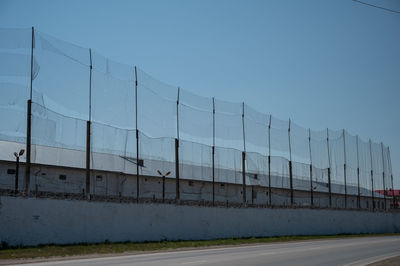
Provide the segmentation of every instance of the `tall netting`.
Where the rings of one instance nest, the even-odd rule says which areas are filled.
[[[376,197],[380,198],[384,196],[383,193],[384,188],[383,175],[383,163],[382,152],[382,148],[381,144],[373,142],[371,142],[372,162],[373,173],[374,191],[375,197]]]
[[[256,152],[263,155],[268,156],[268,134],[269,116],[265,114],[259,112],[247,105],[244,105],[244,118],[245,131],[246,151],[251,152]]]
[[[124,173],[136,174],[136,131],[114,127],[112,126],[94,122],[91,122],[91,168],[98,170],[107,170]]]
[[[310,157],[309,134],[309,130],[291,122],[290,125],[290,133],[291,155],[292,162],[293,184],[293,188],[297,190],[303,190],[310,191]]]
[[[289,160],[283,157],[277,156],[271,156],[271,163],[270,167],[271,179],[271,187],[289,189],[290,187],[289,163]]]
[[[92,75],[91,103],[92,121],[100,122],[104,124],[131,129],[135,129],[135,114],[136,110],[135,95],[135,74],[134,67],[132,66],[122,64],[109,59],[95,52],[92,52],[92,64],[93,68]]]
[[[319,131],[315,131],[311,130],[310,134],[311,138],[310,142],[312,163],[313,168],[312,172],[313,186],[313,190],[317,192],[328,192],[328,175],[329,161],[327,139],[327,134],[326,130]]]
[[[139,157],[143,162],[139,169],[140,175],[151,176],[159,176],[158,171],[165,175],[168,171],[170,173],[167,178],[175,178],[175,140],[171,138],[161,137],[163,138],[153,138],[149,137],[142,133],[140,133],[139,136],[140,141],[139,150]],[[136,161],[132,160],[131,162],[136,166]]]
[[[285,158],[289,160],[290,159],[289,148],[289,121],[287,120],[282,120],[271,116],[270,121],[270,142],[271,156],[277,156]]]
[[[137,78],[138,82],[137,95],[137,101],[138,103],[137,110],[139,137],[139,159],[144,161],[141,167],[138,174],[148,176],[160,176],[159,172],[164,175],[169,172],[168,178],[176,178],[175,167],[175,140],[178,136],[178,126],[177,122],[178,108],[178,88],[173,86],[168,85],[155,79],[140,69],[137,69]]]
[[[220,147],[231,148],[242,151],[244,150],[243,126],[242,115],[242,104],[236,103],[232,103],[219,100],[215,100],[215,140],[216,146]]]
[[[125,173],[136,174],[136,114],[135,91],[135,76],[134,67],[118,63],[108,59],[95,52],[91,52],[92,60],[91,95],[91,126],[91,168],[98,170],[110,170]]]
[[[366,197],[371,197],[372,195],[372,190],[373,184],[371,175],[372,165],[370,145],[370,143],[359,138],[358,139],[358,151],[359,155],[360,177],[359,176],[360,184],[360,195]]]
[[[388,190],[392,189],[391,180],[391,175],[389,159],[388,149],[385,145],[381,144],[382,145],[383,161],[383,169],[385,176],[385,180],[384,187],[385,191],[390,191]]]
[[[182,140],[180,140],[179,145],[179,156],[180,178],[185,179],[197,180],[208,181],[212,181],[212,147],[203,144]]]
[[[344,157],[344,144],[343,131],[341,130],[334,131],[329,129],[328,135],[330,163],[331,175],[331,189],[332,193],[338,193],[343,194],[345,193],[344,170],[344,162],[345,164]]]
[[[387,147],[387,157],[388,165],[390,180],[391,189],[394,190],[393,172],[392,167],[390,151],[389,147]],[[392,191],[392,196],[394,196],[394,191]]]
[[[89,50],[57,39],[44,33],[35,31],[34,46],[33,84],[32,101],[32,162],[39,163],[84,168],[85,162],[86,138],[86,121],[88,117],[89,106],[90,56]]]
[[[142,70],[137,69],[138,89],[138,130],[151,137],[166,137],[177,138],[177,106],[178,88],[163,83],[153,78]]]
[[[215,149],[215,181],[218,182],[225,183],[242,184],[242,152],[238,150],[233,149],[229,148],[217,147]]]
[[[391,163],[389,148],[381,143],[367,142],[342,130],[311,131],[288,120],[283,120],[261,113],[242,103],[233,103],[196,95],[175,86],[168,85],[152,77],[140,69],[113,61],[95,52],[30,29],[0,29],[0,160],[14,160],[13,152],[25,146],[27,125],[27,101],[30,97],[30,85],[32,81],[32,163],[44,165],[53,165],[81,169],[86,168],[87,144],[90,144],[90,170],[112,172],[107,176],[104,189],[96,183],[92,188],[95,193],[109,193],[107,186],[121,182],[109,180],[113,173],[136,175],[138,166],[140,176],[156,176],[170,172],[167,178],[175,178],[177,162],[182,179],[197,180],[211,182],[215,176],[216,185],[215,200],[242,202],[243,167],[245,167],[245,183],[253,188],[271,186],[274,190],[272,200],[284,204],[288,203],[290,184],[290,160],[296,200],[309,194],[298,191],[313,191],[314,205],[327,206],[330,176],[332,197],[343,194],[380,198],[393,187]],[[48,182],[47,188],[55,191],[81,193],[85,186],[85,179],[78,175],[65,182],[42,177],[40,170],[33,172],[33,184],[38,185]],[[132,183],[124,187],[135,188],[134,179],[125,177],[122,181]],[[112,194],[135,195],[134,189],[124,193],[118,189]]]
[[[244,105],[244,124],[246,148],[246,184],[249,185],[267,187],[269,186],[268,177],[268,134],[269,116],[252,109],[249,105]]]
[[[268,174],[268,157],[259,153],[253,152],[246,152],[246,185],[251,185],[255,186],[256,185],[263,187],[268,187],[269,185]]]
[[[62,114],[68,116],[87,120],[89,111],[89,95],[90,73],[90,54],[89,49],[80,47],[75,45],[55,38],[46,34],[35,31],[35,41],[34,58],[37,62],[34,66],[33,93],[33,102],[39,103],[45,107]]]
[[[295,123],[291,121],[290,125],[290,129],[291,151],[291,155],[292,161],[308,164],[310,163],[310,157],[309,134],[309,130],[300,126]]]
[[[26,120],[27,100],[29,99],[30,79],[31,46],[32,40],[32,36],[31,29],[12,29],[0,28],[0,89],[1,93],[0,102],[0,141],[7,141],[20,142],[24,143],[26,138]]]
[[[289,125],[288,121],[281,120],[271,116],[269,121],[270,123],[269,134],[268,139],[269,149],[271,157],[270,169],[271,177],[271,187],[282,188],[290,188],[289,169],[289,160],[290,156],[289,151]]]
[[[178,114],[179,118],[179,137],[181,140],[185,140],[207,145],[212,147],[213,143],[213,100],[210,98],[199,96],[191,93],[185,90],[179,89],[179,110]]]
[[[86,148],[86,121],[81,119],[65,116],[36,103],[32,103],[32,118],[31,139],[32,143],[31,158],[31,162],[35,164],[61,166],[71,168],[85,168]],[[69,175],[68,178],[61,179],[52,177],[47,175],[49,170],[41,166],[32,171],[31,184],[32,190],[56,193],[71,193],[80,194],[84,191],[85,185],[85,179],[78,174]],[[64,169],[59,169],[60,178],[64,173]]]
[[[344,141],[346,149],[345,150],[346,175],[347,185],[347,194],[352,195],[358,195],[358,178],[357,169],[359,166],[359,153],[357,143],[357,137],[349,134],[347,131],[344,131]]]
[[[179,132],[179,157],[180,177],[184,179],[212,181],[212,160],[213,130],[213,99],[196,95],[181,89],[179,91],[179,97],[178,116],[179,122],[178,126]]]
[[[242,202],[242,188],[238,186],[231,186],[232,183],[238,185],[242,184],[242,151],[230,148],[216,147],[215,150],[215,183],[216,181],[215,190],[215,200],[221,202]]]
[[[86,121],[79,119],[66,116],[55,112],[36,103],[32,103],[32,128],[31,132],[32,144],[32,162],[48,165],[57,165],[69,167],[85,168],[86,132]]]

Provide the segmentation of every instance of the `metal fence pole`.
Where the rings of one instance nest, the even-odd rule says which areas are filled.
[[[162,175],[162,202],[166,201],[165,200],[165,183],[166,179],[165,181],[166,177],[165,175],[166,174]]]
[[[85,189],[87,199],[90,199],[90,159],[91,141],[91,121],[87,121],[86,128],[86,191]]]
[[[242,155],[242,188],[243,194],[242,192],[243,198],[243,204],[246,204],[246,182],[245,178],[246,178],[245,166],[245,162],[246,158],[245,157],[246,154],[243,150]]]
[[[345,208],[347,208],[347,173],[346,168],[347,164],[346,155],[346,147],[345,134],[345,130],[343,129],[342,133],[343,137],[344,153],[344,180],[345,192],[344,197],[345,195]]]
[[[395,194],[393,180],[392,165],[391,161],[390,150],[388,146],[387,149],[388,156],[387,157],[388,163],[390,174],[391,182],[392,192],[393,208],[396,208]]]
[[[215,100],[213,96],[212,101],[212,109],[213,107],[212,113],[213,137],[212,156],[212,197],[213,205],[215,202]]]
[[[327,143],[328,161],[328,182],[329,200],[329,207],[332,207],[332,203],[331,186],[331,161],[330,156],[329,139],[329,130],[327,127],[327,139],[326,137]]]
[[[243,202],[245,205],[247,201],[246,192],[246,170],[245,166],[246,158],[246,150],[245,131],[245,124],[244,105],[244,101],[242,104],[242,127],[243,143],[242,162],[242,186],[243,194],[242,192],[243,198]]]
[[[360,210],[361,206],[361,202],[360,185],[360,176],[359,159],[359,145],[358,134],[356,137],[357,159],[357,179],[358,193],[357,206]]]
[[[89,89],[89,110],[88,119],[86,127],[86,179],[86,196],[89,200],[90,198],[90,163],[91,143],[91,119],[92,99],[92,53],[90,48],[89,51],[90,68]]]
[[[309,145],[309,150],[310,166],[310,192],[311,202],[311,206],[315,205],[314,204],[313,199],[313,190],[312,169],[313,169],[312,164],[312,158],[311,141],[311,134],[310,127],[308,131],[309,133],[308,139]]]
[[[136,65],[134,69],[135,71],[135,114],[136,122],[135,120],[136,142],[136,200],[139,201],[139,195],[140,191],[139,186],[140,185],[139,178],[140,180],[139,171],[139,139],[138,120],[138,85],[137,70]]]
[[[20,156],[17,156],[16,159],[16,164],[15,179],[15,188],[14,192],[16,196],[18,192],[18,188],[19,174],[19,164]]]
[[[372,206],[373,210],[375,209],[375,205],[374,190],[373,173],[373,167],[372,150],[372,143],[371,139],[369,139],[370,155],[371,170],[370,175],[371,173],[371,190],[372,202]]]
[[[179,141],[176,137],[175,139],[175,163],[176,181],[176,200],[179,200],[180,198],[180,190],[179,173]]]
[[[269,205],[272,206],[272,196],[271,179],[271,121],[272,117],[270,114],[269,118],[268,129],[268,180],[269,188],[268,186],[269,194]]]
[[[180,93],[180,89],[178,86],[177,95],[176,115],[177,131],[177,137],[175,140],[175,162],[176,182],[176,200],[179,200],[180,198],[180,185],[179,166],[179,103]]]
[[[26,149],[27,151],[26,156],[26,160],[25,179],[25,192],[28,196],[29,192],[30,177],[31,161],[31,122],[32,112],[31,114],[32,106],[32,101],[30,98],[27,103],[27,132]]]
[[[290,200],[292,207],[294,203],[293,183],[293,180],[292,165],[291,146],[291,137],[290,133],[291,127],[291,121],[289,118],[288,131],[288,135],[289,153],[289,166],[290,190]]]
[[[29,192],[30,182],[31,158],[31,129],[32,105],[31,107],[32,102],[33,80],[33,70],[34,48],[35,43],[34,38],[34,27],[32,27],[31,38],[31,49],[30,82],[30,97],[27,103],[27,130],[26,151],[26,159],[25,180],[25,192],[28,196]]]
[[[385,181],[385,170],[384,155],[383,142],[381,142],[382,161],[382,171],[383,187],[384,203],[384,208],[386,211],[386,193],[387,193]]]

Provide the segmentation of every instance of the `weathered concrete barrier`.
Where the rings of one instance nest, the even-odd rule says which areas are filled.
[[[54,243],[60,244],[86,242],[121,241],[193,240],[238,237],[249,237],[295,235],[315,235],[371,233],[383,233],[400,232],[400,212],[378,212],[347,210],[270,208],[228,208],[191,206],[167,204],[144,204],[126,203],[94,202],[71,200],[61,200],[45,198],[31,198],[0,196],[0,241],[4,241],[9,245],[32,245]]]

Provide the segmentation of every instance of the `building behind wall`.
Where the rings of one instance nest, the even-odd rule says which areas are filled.
[[[343,194],[331,193],[331,207],[329,201],[329,194],[326,188],[326,184],[314,184],[313,191],[313,204],[311,204],[311,191],[294,189],[293,194],[293,206],[291,202],[291,193],[289,188],[271,187],[271,194],[268,186],[261,185],[254,179],[267,179],[267,176],[248,173],[246,183],[246,206],[262,207],[277,206],[284,207],[345,208],[345,198]],[[86,172],[84,168],[36,163],[32,165],[31,173],[30,194],[42,197],[53,196],[64,198],[70,198],[85,199]],[[137,201],[137,176],[133,173],[124,173],[116,171],[96,170],[91,170],[90,181],[90,195],[92,200],[130,201]],[[176,196],[176,179],[167,177],[165,183],[164,200],[163,196],[163,179],[157,175],[156,168],[152,169],[152,162],[144,159],[142,167],[146,168],[146,173],[142,168],[139,177],[139,199],[143,201],[152,201],[159,202],[163,201],[175,202]],[[211,180],[198,180],[188,179],[182,170],[180,182],[180,201],[190,203],[213,205],[213,184]],[[214,182],[214,204],[226,206],[243,206],[243,187],[241,183]],[[354,193],[347,195],[347,209],[373,209],[385,209],[383,194],[377,191],[374,204],[369,190],[361,190],[360,205],[358,207],[358,196]],[[14,193],[15,185],[15,162],[8,160],[0,160],[0,188],[3,193]],[[25,165],[23,161],[20,166],[19,184],[18,191],[22,193],[25,187],[25,178],[24,173]],[[393,201],[389,190],[386,196],[386,208],[393,207]],[[302,181],[294,180],[296,187],[308,187],[301,184]],[[271,176],[272,179],[280,180],[285,177]],[[349,187],[348,191],[356,191],[355,187]],[[395,194],[398,200],[398,189]],[[106,160],[115,160],[111,157]],[[188,169],[189,165],[182,168]],[[15,149],[22,145],[16,145]],[[173,168],[173,162],[169,167]]]

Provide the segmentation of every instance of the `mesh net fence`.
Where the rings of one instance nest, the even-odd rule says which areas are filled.
[[[35,43],[33,56],[35,61],[33,82],[32,101],[61,114],[72,117],[87,120],[89,115],[89,94],[90,72],[90,54],[89,50],[55,38],[46,34],[35,31]]]
[[[92,122],[90,126],[91,156],[91,165],[93,169],[100,170],[109,170],[123,173],[136,174],[136,166],[135,166],[137,154],[136,145],[136,116],[135,81],[136,79],[134,67],[118,63],[103,56],[95,52],[91,52],[91,62],[92,66],[90,100],[90,118]]]
[[[209,146],[213,146],[213,133],[214,135],[213,126],[213,99],[196,95],[185,90],[179,88],[179,105],[178,109],[179,123],[179,138],[183,140],[204,144]]]
[[[24,143],[26,139],[26,126],[27,100],[29,99],[30,83],[31,46],[32,38],[31,29],[14,29],[0,28],[0,89],[1,93],[0,102],[0,139],[4,141],[10,141]]]
[[[235,149],[240,151],[244,151],[243,127],[242,112],[242,104],[228,102],[215,99],[215,145],[219,147],[223,147]]]
[[[336,193],[343,194],[345,193],[344,179],[344,163],[345,165],[344,156],[344,141],[342,131],[339,130],[337,131],[328,130],[329,155],[329,162],[331,174],[331,189],[332,193]]]
[[[384,197],[383,192],[384,188],[384,184],[383,179],[384,181],[383,163],[382,152],[382,148],[381,144],[372,142],[370,142],[371,146],[372,160],[373,178],[375,195],[376,198],[380,198]]]
[[[32,107],[32,162],[40,164],[51,165],[56,165],[68,167],[85,168],[86,134],[86,121],[79,119],[66,116],[55,112],[33,102]]]
[[[178,92],[177,87],[170,86],[153,78],[141,69],[137,69],[138,83],[138,129],[145,134],[151,137],[166,137],[177,138],[177,98]]]
[[[212,181],[212,147],[203,144],[182,140],[180,140],[179,145],[179,156],[180,177],[183,179],[195,180],[204,181]]]
[[[290,134],[291,154],[293,177],[293,188],[297,190],[304,190],[309,191],[310,189],[311,178],[310,167],[310,155],[309,130],[291,122],[290,125]]]
[[[5,143],[26,143],[27,101],[30,97],[30,84],[32,80],[32,162],[37,164],[62,166],[82,169],[86,168],[87,137],[90,137],[90,169],[135,175],[138,169],[141,176],[157,176],[170,172],[168,178],[176,178],[176,158],[180,158],[178,165],[181,179],[218,182],[217,190],[230,200],[236,195],[243,193],[241,186],[236,186],[236,191],[222,184],[243,185],[243,172],[246,186],[289,190],[292,184],[295,191],[313,191],[317,200],[327,193],[357,195],[380,198],[385,196],[385,192],[393,187],[390,153],[389,148],[382,143],[363,140],[343,130],[327,130],[316,131],[305,128],[293,122],[262,113],[243,103],[234,103],[194,94],[186,90],[160,81],[138,68],[111,60],[96,52],[58,39],[36,30],[32,39],[32,29],[0,29],[0,111],[0,143],[2,147],[2,159],[12,160]],[[107,192],[112,182],[107,177],[103,187]],[[83,184],[82,179],[74,190],[81,191]]]

